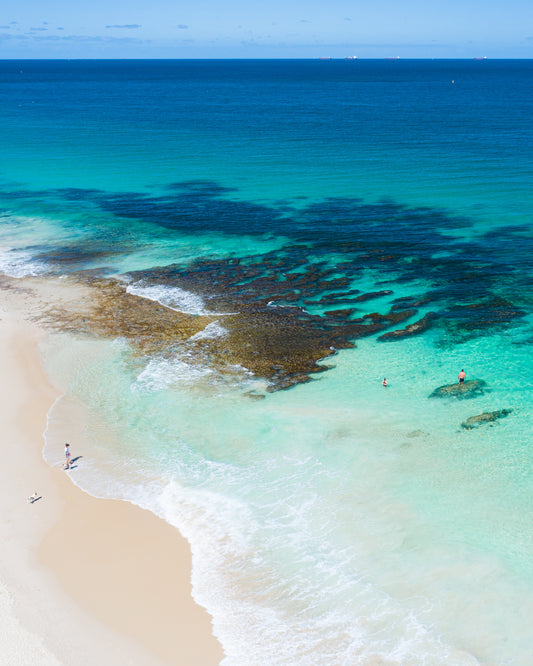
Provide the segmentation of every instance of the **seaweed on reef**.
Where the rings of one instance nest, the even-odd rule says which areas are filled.
[[[100,246],[102,245],[90,244],[79,245],[77,244],[66,245],[66,246],[50,248],[42,251],[35,254],[35,258],[39,261],[43,261],[50,266],[73,267],[78,270],[82,269],[90,262],[95,262],[107,259],[117,253],[115,249],[106,249]]]
[[[3,192],[3,196],[49,197],[96,206],[114,221],[107,234],[102,232],[101,219],[92,232],[88,221],[84,239],[40,252],[40,257],[60,269],[76,270],[77,279],[88,281],[95,296],[90,316],[63,313],[65,325],[103,335],[126,337],[140,353],[158,353],[175,345],[187,345],[215,365],[240,364],[272,382],[273,387],[284,388],[309,379],[309,375],[323,370],[319,361],[364,336],[379,335],[381,340],[397,340],[438,326],[444,344],[505,330],[522,322],[531,308],[527,302],[531,236],[525,226],[494,229],[484,235],[466,240],[448,232],[471,226],[469,219],[426,207],[411,207],[389,200],[369,203],[355,197],[329,198],[317,203],[302,199],[296,208],[287,200],[271,205],[236,198],[236,190],[208,180],[176,182],[163,187],[161,195],[73,188],[44,192]],[[123,278],[146,285],[176,286],[202,296],[208,313],[195,318],[127,293],[124,284],[93,274],[79,272],[90,263],[92,269],[111,255],[135,247],[128,225],[132,219],[179,232],[202,234],[214,230],[221,234],[273,235],[287,240],[282,247],[260,254],[216,258],[200,257],[186,265],[174,264],[133,272]],[[189,341],[215,318],[228,330],[226,337]],[[374,288],[362,292],[358,279],[371,271],[375,275]],[[394,298],[395,285],[403,285],[404,296]],[[365,307],[378,298],[381,306]],[[404,321],[404,329],[388,330]],[[124,218],[123,228],[116,222]]]
[[[339,280],[331,279],[331,271],[309,264],[297,273],[280,275],[279,271],[261,279],[244,280],[256,273],[257,265],[265,264],[230,260],[197,261],[192,267],[170,266],[128,274],[127,278],[143,285],[173,285],[202,294],[210,310],[200,315],[186,314],[128,292],[126,283],[84,271],[72,277],[88,287],[91,296],[68,310],[57,308],[46,312],[46,323],[56,328],[99,336],[126,339],[136,353],[143,355],[163,355],[179,349],[186,350],[189,356],[220,370],[229,366],[241,366],[269,381],[270,390],[284,389],[309,380],[312,375],[328,369],[318,361],[332,355],[337,349],[353,347],[355,339],[375,333],[413,315],[413,311],[391,312],[385,315],[374,313],[355,319],[351,319],[354,309],[313,315],[297,304],[292,307],[275,306],[269,300],[275,295],[278,301],[293,294],[296,302],[305,295],[317,295],[332,284],[337,285]],[[227,331],[223,337],[196,337],[215,319]]]
[[[149,355],[158,353],[188,339],[201,331],[211,322],[211,318],[178,313],[158,303],[131,295],[126,291],[127,285],[114,279],[88,273],[80,273],[74,281],[87,287],[86,296],[74,305],[70,304],[68,308],[57,306],[47,311],[41,318],[42,322],[56,329],[103,337],[126,339],[138,353]]]

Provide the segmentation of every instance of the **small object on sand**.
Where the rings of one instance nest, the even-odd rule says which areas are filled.
[[[34,493],[27,498],[27,500],[29,503],[33,503],[39,496],[38,492],[36,490]]]

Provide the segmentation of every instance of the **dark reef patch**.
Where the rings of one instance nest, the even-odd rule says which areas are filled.
[[[211,197],[224,195],[232,192],[236,192],[237,188],[231,188],[217,184],[215,181],[205,180],[194,180],[178,182],[164,185],[164,189],[172,191],[187,192],[194,192],[203,194]]]
[[[424,316],[424,317],[402,329],[398,329],[393,331],[388,332],[378,337],[378,341],[391,341],[420,334],[426,331],[430,328],[431,324],[436,318],[436,313],[430,312]]]
[[[107,230],[101,216],[92,228],[89,214],[80,238],[56,247],[34,248],[32,254],[58,272],[76,274],[78,279],[87,280],[96,295],[90,317],[62,314],[65,325],[99,334],[126,337],[138,350],[153,354],[175,344],[192,346],[215,365],[242,364],[280,389],[309,379],[309,374],[324,369],[318,362],[338,349],[349,347],[360,337],[378,334],[381,341],[399,340],[435,327],[448,344],[505,330],[521,323],[532,307],[527,301],[532,240],[525,226],[495,229],[487,234],[467,240],[448,234],[472,225],[467,218],[424,207],[410,207],[388,200],[369,204],[357,198],[334,198],[292,206],[289,200],[270,205],[239,199],[235,190],[210,181],[189,181],[165,186],[160,195],[72,188],[42,192],[0,192],[0,199],[61,200],[101,211],[110,217]],[[154,302],[127,294],[124,285],[98,277],[97,267],[112,263],[113,256],[134,250],[145,241],[137,236],[145,223],[146,239],[154,225],[188,234],[216,233],[286,239],[283,247],[259,255],[200,257],[191,263],[152,267],[123,277],[146,286],[175,286],[202,296],[209,314],[198,317],[175,312]],[[215,319],[229,331],[225,337],[189,342],[189,338]],[[397,284],[410,294],[395,298],[393,291]],[[387,330],[405,320],[405,328]]]
[[[56,247],[36,252],[34,256],[39,262],[43,262],[52,267],[59,266],[63,268],[68,268],[72,270],[82,270],[89,263],[104,261],[116,254],[117,249],[104,249],[101,244],[91,243],[81,245],[69,245],[61,247]]]
[[[466,304],[459,304],[455,307],[454,316],[460,326],[469,331],[475,331],[493,327],[501,328],[509,325],[516,319],[521,319],[527,314],[523,309],[516,306],[507,299],[499,296],[491,296],[474,303]]]
[[[502,409],[494,411],[487,412],[470,417],[461,424],[462,428],[470,430],[486,423],[492,423],[511,414],[513,410],[511,409]]]
[[[439,387],[432,392],[429,397],[464,399],[471,399],[483,395],[485,391],[486,382],[482,380],[469,380],[462,383],[456,383]]]

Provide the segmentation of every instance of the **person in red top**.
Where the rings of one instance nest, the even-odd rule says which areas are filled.
[[[463,383],[466,377],[466,373],[465,373],[464,369],[462,369],[459,374],[458,377],[459,383]]]

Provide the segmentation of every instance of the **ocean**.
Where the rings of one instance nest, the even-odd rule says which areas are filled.
[[[149,509],[178,528],[191,544],[193,596],[209,611],[228,666],[365,665],[530,665],[533,651],[533,542],[532,359],[533,61],[418,60],[20,61],[0,61],[0,270],[23,286],[44,282],[83,290],[86,298],[41,309],[40,318],[51,334],[40,350],[47,373],[62,393],[48,414],[43,454],[50,465],[62,465],[64,440],[78,459],[71,480],[94,496],[124,499]],[[456,376],[464,367],[467,380],[459,387]]]

